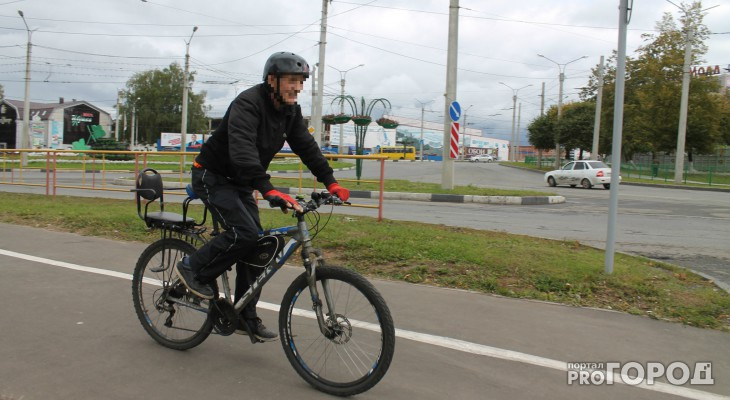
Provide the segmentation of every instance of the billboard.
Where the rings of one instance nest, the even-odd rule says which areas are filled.
[[[182,133],[172,133],[162,132],[160,137],[159,148],[162,149],[171,149],[173,148],[180,149],[181,139]],[[199,150],[206,138],[206,135],[199,135],[195,133],[186,134],[186,150]]]

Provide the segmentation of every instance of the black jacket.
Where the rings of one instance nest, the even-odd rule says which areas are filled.
[[[305,125],[299,105],[276,109],[264,83],[253,86],[238,95],[229,107],[220,125],[203,145],[196,161],[205,168],[219,175],[226,176],[235,183],[258,190],[263,194],[274,188],[266,171],[275,154],[281,150],[285,140],[319,181],[327,185],[336,182],[332,169]]]

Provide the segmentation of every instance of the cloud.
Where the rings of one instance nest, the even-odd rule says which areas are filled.
[[[283,50],[298,52],[313,65],[318,61],[319,24],[321,0],[224,1],[162,0],[135,1],[77,0],[70,2],[38,0],[18,2],[6,7],[0,17],[0,81],[8,98],[22,99],[24,88],[25,46],[27,39],[25,27],[14,9],[21,8],[33,33],[31,100],[51,103],[60,97],[88,100],[112,113],[117,92],[134,73],[184,62],[185,46],[194,26],[200,26],[190,44],[191,68],[197,73],[193,91],[207,90],[212,116],[221,116],[236,93],[261,80],[262,65],[271,52]],[[539,113],[539,93],[545,81],[547,106],[557,101],[558,71],[557,65],[536,56],[539,52],[562,64],[587,54],[589,58],[570,64],[566,71],[565,91],[570,99],[577,99],[577,87],[584,86],[601,55],[609,56],[617,44],[618,0],[548,2],[541,0],[516,0],[508,2],[460,1],[457,99],[464,105],[474,105],[470,111],[473,121],[505,131],[511,128],[512,91],[498,82],[517,87],[533,84],[520,92],[523,127]],[[443,117],[448,29],[448,2],[441,0],[397,0],[381,1],[351,0],[330,2],[326,44],[325,93],[340,94],[339,71],[361,64],[366,65],[347,74],[346,93],[367,98],[385,97],[391,101],[394,109],[408,117],[420,118],[420,109],[415,100],[435,100],[425,118],[438,122]],[[650,33],[665,11],[677,16],[679,11],[665,0],[645,0],[634,4],[628,42],[629,54],[642,44],[641,33]],[[712,35],[708,40],[707,63],[725,65],[730,51],[728,35]],[[718,7],[710,10],[704,22],[715,32],[727,32],[730,7]],[[311,106],[311,81],[307,82],[300,101],[306,114]]]

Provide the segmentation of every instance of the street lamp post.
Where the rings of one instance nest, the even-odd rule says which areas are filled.
[[[524,88],[532,86],[532,84],[527,85],[517,89],[515,89],[508,85],[503,82],[498,82],[507,87],[513,91],[513,108],[512,106],[513,113],[512,120],[511,143],[511,148],[508,157],[510,161],[516,161],[516,153],[515,148],[516,144],[515,133],[516,113],[517,109],[516,101],[518,92]]]
[[[340,83],[341,87],[341,96],[345,97],[345,90],[346,76],[347,72],[360,67],[364,66],[364,64],[360,64],[344,71],[331,66],[331,67],[339,72],[341,77]],[[338,154],[344,154],[344,132],[343,125],[345,124],[340,124],[339,129],[339,139]],[[344,102],[340,102],[340,114],[344,114]]]
[[[466,138],[467,118],[466,119],[468,110],[473,107],[473,105],[469,105],[463,112],[463,121],[462,126],[463,124],[462,143],[462,152],[461,150],[462,159],[466,159],[466,143],[465,136]]]
[[[195,32],[197,31],[198,27],[194,26],[190,37],[188,41],[186,41],[186,45],[185,66],[183,80],[183,89],[182,110],[181,133],[181,151],[183,154],[186,150],[186,135],[187,129],[188,85],[189,61],[189,51],[190,43]]]
[[[420,156],[419,160],[422,162],[424,158],[423,156],[424,128],[424,121],[425,105],[429,104],[434,101],[432,100],[431,100],[427,102],[423,102],[417,99],[415,100],[420,103],[421,107],[421,116],[420,135],[420,139],[419,143],[420,149]]]
[[[538,54],[538,56],[552,62],[558,66],[559,70],[559,87],[558,110],[558,120],[560,120],[562,114],[563,94],[563,85],[565,77],[564,72],[567,65],[574,62],[587,58],[587,56],[583,56],[571,61],[562,64],[555,61],[543,55]],[[556,155],[555,168],[558,169],[560,168],[560,147],[559,138],[556,138]]]
[[[28,37],[27,42],[26,69],[25,72],[25,86],[23,118],[23,128],[21,136],[21,148],[30,149],[30,131],[29,127],[30,113],[30,80],[31,82],[30,73],[30,66],[32,47],[31,36],[32,38],[32,32],[29,28],[22,11],[18,10],[19,15],[23,21],[26,27]],[[23,152],[21,154],[21,166],[27,166],[27,153]]]

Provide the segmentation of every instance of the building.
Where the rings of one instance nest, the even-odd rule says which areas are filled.
[[[90,125],[100,125],[107,132],[111,132],[112,120],[110,114],[85,101],[78,101],[64,102],[64,98],[60,98],[58,103],[30,103],[30,142],[32,148],[71,148],[72,143],[82,138],[87,142],[90,135],[89,129]],[[24,101],[4,99],[0,103],[0,148],[20,148],[22,143]]]

